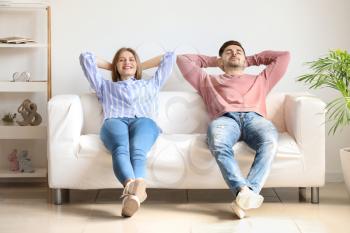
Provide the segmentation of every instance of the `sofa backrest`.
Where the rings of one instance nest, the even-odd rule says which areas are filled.
[[[162,129],[163,133],[170,134],[206,133],[209,119],[205,106],[200,96],[195,92],[187,92],[161,91],[159,97],[159,113],[156,121],[159,127]],[[98,134],[102,124],[103,118],[102,106],[98,101],[95,94],[91,93],[92,94],[83,94],[80,96],[84,114],[84,121],[82,134]],[[267,111],[268,119],[272,120],[279,132],[285,132],[284,116],[284,107],[283,109],[285,94],[283,93],[273,93],[268,96],[267,101]]]

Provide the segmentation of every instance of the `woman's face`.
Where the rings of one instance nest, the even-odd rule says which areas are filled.
[[[137,65],[136,60],[134,56],[131,52],[127,51],[123,51],[118,58],[116,66],[122,80],[125,80],[136,74]]]

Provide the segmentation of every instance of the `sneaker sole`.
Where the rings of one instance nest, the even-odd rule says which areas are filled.
[[[250,209],[259,208],[262,204],[264,200],[264,198],[260,195],[257,194],[255,197],[253,197],[250,195],[243,195],[238,198],[237,197],[236,203],[237,201],[238,206],[245,210]]]
[[[134,215],[140,207],[140,202],[136,196],[127,196],[123,199],[122,208],[122,216],[126,217],[130,217]]]
[[[140,203],[142,203],[146,200],[147,196],[146,189],[146,184],[144,180],[140,181],[141,180],[136,180],[137,188],[138,189],[144,190],[144,192],[137,192],[136,191],[135,196],[136,194],[140,201]]]
[[[234,201],[231,205],[231,207],[236,216],[240,219],[243,219],[245,216],[245,211],[238,206]]]

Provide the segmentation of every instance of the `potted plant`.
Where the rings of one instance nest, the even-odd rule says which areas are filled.
[[[334,135],[336,131],[350,125],[350,55],[347,51],[337,50],[331,50],[328,55],[311,62],[306,63],[313,72],[299,76],[297,80],[302,81],[310,85],[310,88],[315,89],[326,87],[332,88],[339,92],[339,97],[329,102],[326,106],[326,113],[327,121],[331,123],[331,127],[328,133],[332,133]],[[340,156],[345,182],[350,195],[350,148],[342,148],[340,151]]]

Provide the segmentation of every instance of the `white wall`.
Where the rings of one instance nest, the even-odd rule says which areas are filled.
[[[174,50],[178,53],[201,53],[211,55],[216,55],[219,48],[224,41],[232,39],[241,41],[248,55],[265,49],[282,50],[289,50],[293,56],[286,76],[276,87],[273,91],[304,91],[308,89],[302,84],[295,82],[296,77],[306,71],[306,67],[301,64],[316,58],[327,53],[329,49],[339,48],[349,50],[350,27],[346,26],[349,20],[350,1],[346,0],[249,0],[245,1],[225,0],[210,1],[202,0],[178,0],[174,1],[156,0],[139,1],[101,0],[97,1],[87,0],[51,0],[52,12],[53,94],[78,93],[86,92],[90,89],[79,66],[78,57],[81,51],[90,50],[108,59],[112,58],[116,50],[122,46],[129,46],[137,49],[142,59],[146,59],[168,50]],[[332,181],[342,179],[338,152],[341,147],[350,146],[350,128],[334,136],[327,136],[326,161],[327,180]],[[176,69],[172,78],[167,84],[166,89],[172,89],[176,86],[187,86]],[[327,90],[311,91],[327,101],[335,95],[333,91]]]

